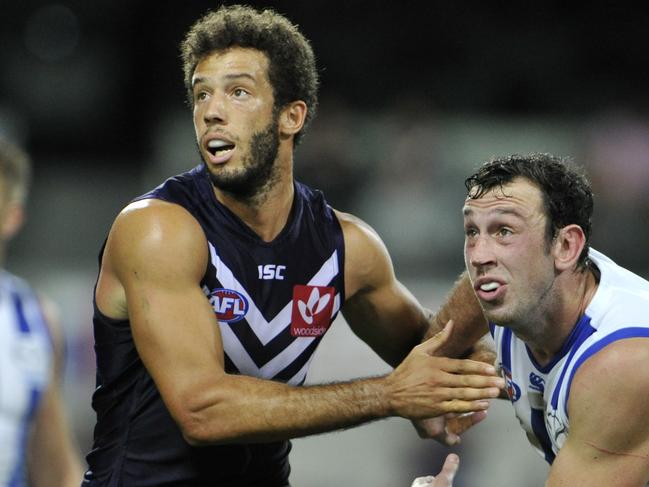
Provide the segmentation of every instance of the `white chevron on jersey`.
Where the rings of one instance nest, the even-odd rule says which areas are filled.
[[[245,297],[249,304],[249,308],[245,318],[261,343],[265,345],[287,326],[290,322],[292,307],[292,299],[269,323],[257,307],[245,288],[241,285],[232,272],[219,257],[213,245],[208,242],[212,263],[216,270],[216,277],[224,288],[235,290]],[[307,284],[311,286],[327,286],[339,272],[337,250],[331,255]],[[334,299],[334,303],[332,311],[332,317],[338,312],[340,305],[340,297],[338,293]]]
[[[253,361],[246,350],[228,325],[220,326],[224,349],[239,371],[243,374],[261,378],[271,379],[289,365],[311,344],[315,337],[297,337],[294,341],[271,360],[260,368]],[[293,384],[299,383],[300,377],[299,371],[288,383]]]
[[[231,289],[243,295],[248,302],[249,306],[246,316],[246,321],[262,344],[266,345],[277,335],[290,325],[293,302],[291,298],[275,317],[268,321],[263,316],[246,290],[239,282],[224,262],[220,259],[214,246],[208,242],[210,251],[211,261],[216,270],[216,277],[224,288]],[[257,366],[232,330],[230,325],[224,325],[220,323],[220,327],[224,349],[238,370],[244,374],[264,378],[272,378],[295,360],[317,337],[296,337],[294,341],[261,368]],[[334,251],[310,280],[307,285],[314,286],[327,286],[339,272],[337,251]],[[303,379],[311,359],[305,365],[288,383],[297,384]],[[334,297],[332,317],[340,310],[340,293]]]
[[[305,379],[310,365],[313,358],[315,354],[311,354],[308,360],[298,372],[291,378],[287,382],[288,384],[293,385],[298,385],[302,384]]]

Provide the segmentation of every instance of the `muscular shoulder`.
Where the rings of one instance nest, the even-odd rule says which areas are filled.
[[[97,303],[104,313],[114,318],[124,318],[126,313],[126,288],[137,283],[147,283],[158,286],[173,285],[181,285],[188,282],[199,282],[206,268],[208,255],[206,238],[198,222],[182,206],[154,199],[150,199],[132,203],[122,210],[116,219],[110,231],[103,257],[101,270],[96,293]]]
[[[381,286],[386,281],[394,278],[391,260],[387,250],[379,235],[366,223],[359,218],[347,213],[336,211],[336,215],[340,222],[345,242],[345,277],[347,293],[349,297],[361,290],[370,289]]]
[[[570,435],[578,435],[580,440],[594,448],[618,452],[631,452],[638,448],[645,449],[649,446],[649,422],[646,418],[645,407],[649,402],[649,367],[645,367],[649,360],[649,338],[631,338],[613,342],[586,360],[575,374],[571,387],[568,406],[570,418]]]
[[[383,246],[381,239],[371,226],[359,218],[351,214],[334,210],[339,221],[344,235],[346,247],[351,246],[351,250],[354,251],[367,246]]]
[[[186,209],[178,205],[154,199],[150,199],[132,203],[122,210],[115,221],[110,233],[106,251],[125,262],[133,261],[145,265],[149,262],[157,265],[169,260],[167,264],[177,261],[195,262],[197,257],[206,256],[206,239],[201,227],[194,217],[189,214]]]
[[[143,238],[145,242],[153,242],[163,237],[170,238],[174,241],[185,236],[189,239],[203,233],[197,221],[183,206],[157,199],[146,199],[131,203],[122,210],[116,219],[111,232],[111,236],[129,236],[136,235]]]

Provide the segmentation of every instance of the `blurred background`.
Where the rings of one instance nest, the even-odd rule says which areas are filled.
[[[542,151],[572,157],[587,169],[596,193],[593,246],[644,277],[649,277],[646,249],[649,242],[649,74],[648,12],[619,2],[578,7],[557,2],[529,5],[488,2],[285,1],[247,3],[274,7],[299,25],[314,46],[322,83],[319,113],[296,154],[296,177],[323,190],[334,207],[359,215],[379,232],[391,252],[398,276],[426,306],[437,308],[463,267],[461,208],[464,178],[491,156]],[[132,198],[198,163],[190,113],[185,104],[178,46],[190,24],[218,1],[162,2],[130,0],[0,1],[0,133],[27,148],[35,163],[27,227],[10,245],[8,267],[59,303],[69,344],[65,396],[81,450],[89,450],[95,418],[89,400],[94,386],[91,316],[97,254],[117,212]],[[407,420],[390,419],[355,429],[294,441],[292,484],[296,486],[364,485],[394,487],[408,486],[414,476],[436,472],[448,450],[418,438]],[[462,467],[455,486],[514,487],[542,485],[547,468],[527,444],[508,404],[496,403],[488,420],[467,434],[460,448]],[[318,350],[309,382],[331,381],[386,372],[386,366],[352,335],[340,318]]]

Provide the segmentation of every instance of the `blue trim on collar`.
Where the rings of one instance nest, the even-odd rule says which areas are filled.
[[[641,327],[628,327],[616,331],[606,336],[589,346],[587,350],[578,358],[569,376],[566,390],[567,390],[563,406],[566,413],[566,417],[568,417],[568,413],[567,404],[569,399],[571,384],[575,374],[581,365],[589,358],[611,343],[624,339],[633,338],[649,338],[649,328]]]

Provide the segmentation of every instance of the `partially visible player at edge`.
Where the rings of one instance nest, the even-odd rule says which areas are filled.
[[[0,137],[0,486],[21,487],[29,485],[34,487],[51,486],[69,487],[78,484],[82,471],[79,455],[72,441],[61,395],[61,380],[63,364],[63,336],[53,315],[54,309],[52,303],[44,302],[26,282],[4,269],[7,243],[19,230],[23,223],[30,171],[30,162],[27,155],[15,145]]]
[[[386,249],[374,231],[356,217],[329,208],[321,193],[293,180],[293,150],[317,106],[317,75],[312,47],[293,24],[274,12],[232,5],[207,14],[192,26],[182,45],[185,77],[202,164],[133,201],[117,216],[103,249],[95,295],[94,325],[98,386],[93,398],[97,421],[85,486],[152,485],[286,486],[289,482],[288,439],[352,426],[393,415],[421,421],[449,413],[478,412],[473,421],[483,418],[489,399],[497,397],[504,384],[490,364],[435,356],[441,352],[458,355],[467,351],[455,349],[450,334],[461,336],[466,322],[484,320],[466,279],[454,299],[469,299],[468,306],[456,306],[457,320],[423,344],[422,337],[439,331],[410,293],[397,281]],[[302,387],[314,350],[340,310],[355,333],[396,370],[386,376],[334,384]],[[441,424],[423,422],[419,429],[450,442]],[[453,306],[442,311],[436,323],[445,323]]]
[[[531,154],[499,158],[485,164],[465,182],[468,192],[464,207],[465,262],[496,343],[498,365],[507,381],[507,390],[518,418],[532,444],[551,465],[546,486],[596,486],[643,487],[649,482],[649,421],[646,410],[649,397],[649,282],[616,264],[606,256],[589,247],[593,206],[593,195],[589,183],[567,160],[547,154]]]

